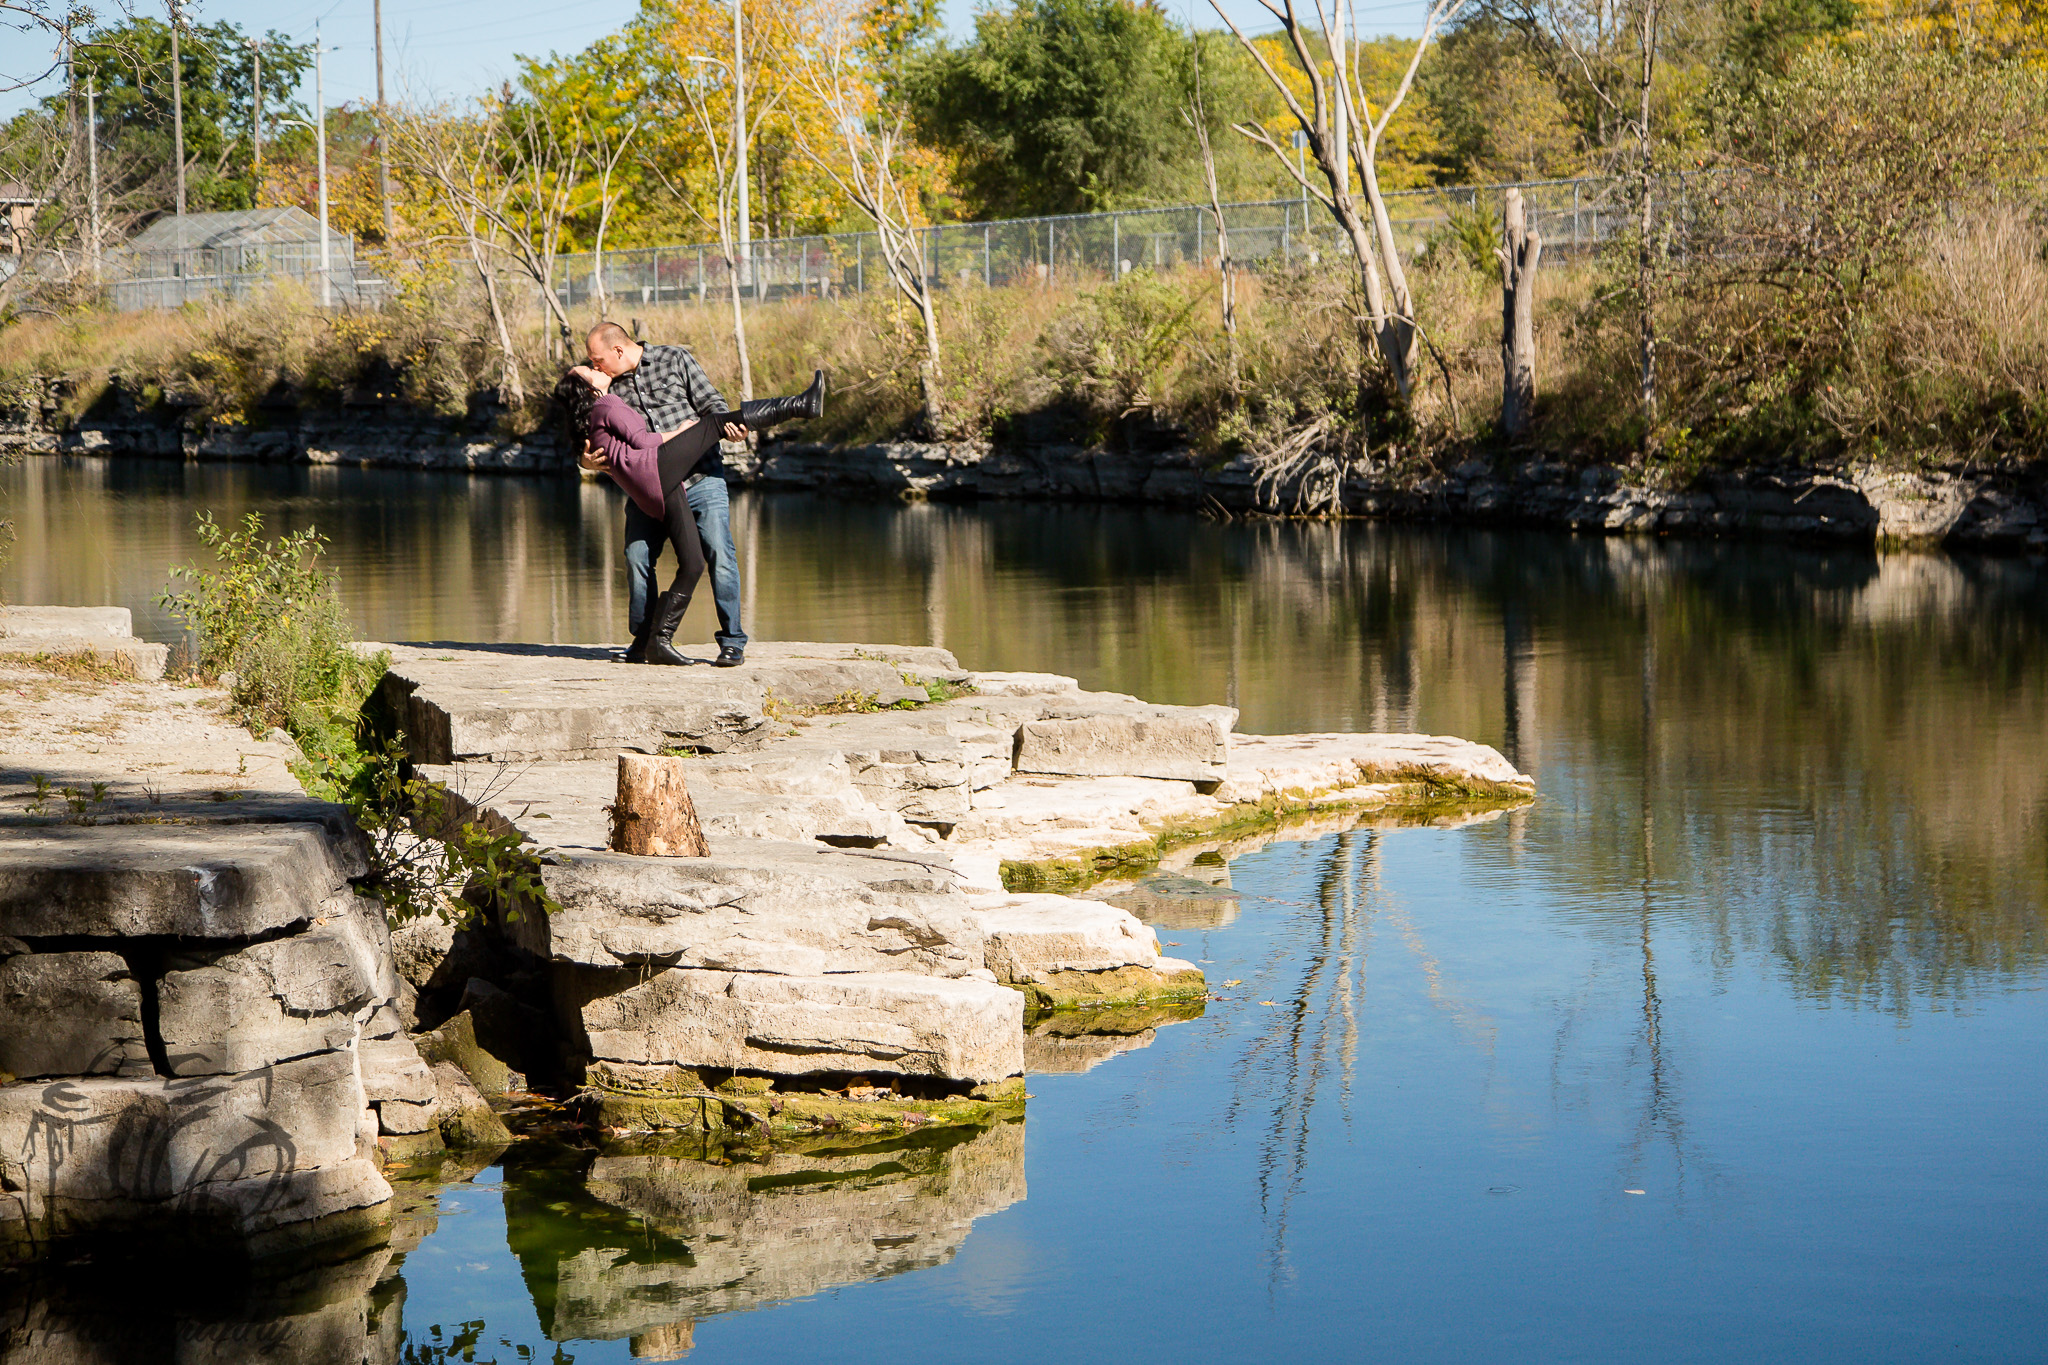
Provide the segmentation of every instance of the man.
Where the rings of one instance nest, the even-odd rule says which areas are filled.
[[[641,346],[617,323],[605,322],[590,331],[585,340],[588,364],[612,379],[611,392],[639,412],[666,441],[694,417],[730,409],[687,347],[676,345]],[[714,448],[684,483],[704,551],[719,623],[717,667],[734,667],[744,662],[747,637],[742,625],[741,576],[732,534],[728,491],[721,454]],[[656,595],[656,563],[665,537],[661,523],[628,499],[626,507],[626,556],[629,585],[629,626],[637,639]],[[736,440],[744,437],[742,427],[727,423],[725,437]]]

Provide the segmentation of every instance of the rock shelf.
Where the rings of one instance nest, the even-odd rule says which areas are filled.
[[[167,645],[133,639],[131,612],[125,607],[77,608],[0,606],[0,656],[19,655],[90,661],[144,680],[159,680],[164,674],[169,653]]]
[[[771,1120],[742,1106],[734,1084],[751,1077],[762,1108],[788,1113],[798,1093],[859,1081],[896,1089],[877,1120],[948,1093],[957,1100],[1025,1071],[1027,1054],[1068,1070],[1114,1055],[1114,1019],[1136,1010],[1140,1035],[1173,1018],[1145,1011],[1204,999],[1207,985],[1197,965],[1163,956],[1157,935],[1125,907],[1067,894],[1113,870],[1148,864],[1179,841],[1226,836],[1316,811],[1419,817],[1524,803],[1534,785],[1490,747],[1423,735],[1238,736],[1231,707],[1171,706],[1088,690],[1058,674],[968,672],[944,649],[787,643],[757,647],[743,667],[650,669],[614,663],[601,651],[571,647],[390,646],[384,700],[413,738],[421,773],[446,787],[463,813],[550,849],[540,876],[558,911],[524,907],[506,927],[512,941],[545,968],[555,1019],[610,1125],[693,1128]],[[679,754],[712,851],[703,859],[642,859],[606,851],[619,750]],[[1036,1015],[1099,1009],[1103,1028],[1042,1029]]]
[[[350,885],[365,869],[362,841],[344,809],[308,799],[286,767],[294,752],[223,722],[221,693],[151,681],[56,676],[0,660],[0,1004],[0,1262],[39,1254],[72,1238],[114,1232],[163,1232],[247,1252],[381,1235],[391,1193],[379,1165],[384,1112],[418,1099],[417,1055],[407,1036],[411,989],[395,970],[383,908]]]
[[[417,771],[446,787],[459,814],[532,838],[548,906],[496,900],[482,922],[460,927],[430,917],[392,929],[380,904],[358,892],[370,849],[344,809],[306,797],[289,769],[297,750],[235,727],[219,691],[66,663],[60,650],[0,652],[0,1261],[42,1254],[76,1236],[164,1231],[256,1252],[386,1235],[393,1213],[386,1166],[440,1147],[504,1143],[511,1120],[597,1126],[614,1145],[639,1133],[687,1133],[764,1155],[810,1139],[987,1129],[1021,1118],[1026,1071],[1082,1071],[1201,1011],[1208,984],[1120,900],[1152,893],[1171,915],[1176,875],[1225,916],[1236,902],[1186,873],[1151,874],[1126,896],[1094,883],[1294,819],[1458,818],[1527,801],[1534,785],[1491,749],[1453,739],[1407,735],[1242,736],[1230,707],[1160,705],[1040,673],[968,673],[944,649],[802,644],[761,645],[740,669],[627,667],[590,648],[437,644],[392,647],[372,715],[403,727]],[[606,848],[618,753],[679,754],[711,848],[702,858],[635,858]],[[126,640],[125,612],[12,616],[42,639]],[[869,1238],[789,1279],[819,1285],[872,1273]],[[983,1204],[977,1192],[922,1256],[943,1254]],[[694,1312],[729,1311],[707,1280]],[[686,1203],[723,1209],[715,1179]]]

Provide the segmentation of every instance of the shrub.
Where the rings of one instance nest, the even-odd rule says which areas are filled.
[[[283,727],[306,757],[297,774],[310,793],[346,805],[370,843],[369,871],[358,885],[381,900],[394,924],[428,913],[466,921],[492,900],[509,907],[559,908],[540,883],[540,855],[516,829],[466,819],[456,794],[417,775],[406,758],[403,737],[370,700],[388,664],[387,656],[365,656],[351,646],[350,627],[333,578],[317,564],[327,542],[314,528],[266,541],[260,514],[251,513],[231,532],[203,512],[198,519],[198,537],[215,553],[215,568],[183,567],[173,572],[190,586],[159,598],[196,633],[200,671],[231,683],[230,695],[253,730]],[[466,804],[480,807],[495,794],[487,790]]]
[[[363,657],[350,646],[350,627],[333,579],[316,563],[328,542],[314,528],[265,541],[261,514],[248,513],[239,529],[229,531],[204,512],[198,518],[198,538],[215,553],[216,568],[184,566],[173,573],[189,585],[184,591],[166,591],[158,600],[195,631],[201,672],[230,681],[233,701],[260,728],[281,727],[296,735],[326,738],[342,718],[357,710],[384,670],[384,660]]]
[[[1109,417],[1156,405],[1169,394],[1168,375],[1192,329],[1192,313],[1207,297],[1205,276],[1168,275],[1151,271],[1134,271],[1115,282],[1087,293],[1049,324],[1041,343],[1049,378]]]
[[[347,779],[334,794],[346,805],[369,841],[369,871],[357,885],[380,899],[393,925],[432,915],[458,923],[472,922],[495,901],[512,920],[528,907],[551,913],[562,907],[546,890],[539,867],[549,853],[533,848],[515,826],[466,819],[459,811],[488,804],[498,792],[488,789],[465,802],[443,785],[418,776],[407,759],[401,735],[373,738],[367,726]]]

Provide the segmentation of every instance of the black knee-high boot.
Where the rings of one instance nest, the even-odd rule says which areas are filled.
[[[665,488],[663,522],[666,538],[676,554],[677,572],[668,590],[649,605],[643,630],[625,656],[628,662],[686,666],[691,661],[676,650],[671,640],[682,621],[705,567],[701,538],[687,498],[686,471],[705,445],[715,439],[715,432],[705,428],[670,440],[661,449],[661,473]]]
[[[824,370],[815,370],[813,384],[802,393],[759,400],[751,400],[741,403],[741,414],[748,429],[758,431],[788,420],[815,418],[822,415],[826,386],[826,376]]]
[[[672,638],[682,622],[693,596],[694,584],[689,587],[672,588],[650,607],[647,638],[642,649],[642,658],[634,661],[663,665],[686,665],[692,662],[673,647]]]

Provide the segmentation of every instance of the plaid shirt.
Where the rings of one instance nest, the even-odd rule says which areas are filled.
[[[656,432],[670,431],[701,414],[730,410],[689,349],[679,345],[646,345],[636,368],[617,378],[609,390],[642,415]]]

